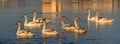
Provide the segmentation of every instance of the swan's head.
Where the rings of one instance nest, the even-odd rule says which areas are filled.
[[[78,20],[79,18],[80,17],[76,16],[75,15],[74,20]]]
[[[20,25],[22,23],[19,21],[15,24]]]
[[[45,18],[39,18],[39,21],[42,22],[43,22],[44,19],[45,21]],[[48,23],[49,22],[53,22],[51,20],[46,18],[46,22]]]
[[[34,10],[31,12],[35,13],[38,11]]]
[[[66,16],[62,16],[61,19],[63,19],[63,20],[67,18]]]
[[[24,17],[24,19],[28,18],[27,14],[26,13],[21,17]]]
[[[41,19],[44,21],[42,22],[46,22],[46,18]]]
[[[98,14],[98,10],[96,10],[95,13]]]
[[[90,8],[86,9],[86,10],[90,11]]]

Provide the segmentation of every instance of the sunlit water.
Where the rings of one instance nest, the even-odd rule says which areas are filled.
[[[120,30],[120,20],[119,13],[120,15],[119,6],[119,2],[118,0],[110,1],[101,0],[103,1],[97,1],[91,0],[93,1],[75,1],[65,0],[67,1],[59,0],[56,4],[55,0],[47,1],[36,0],[32,1],[34,0],[0,0],[0,44],[120,44],[120,34],[119,36]],[[21,21],[22,23],[22,29],[24,29],[24,27],[23,25],[24,21],[22,17],[24,13],[27,13],[29,18],[29,21],[32,21],[33,15],[32,10],[35,10],[33,9],[37,10],[37,17],[45,17],[51,19],[52,21],[51,23],[47,24],[47,28],[55,28],[60,34],[60,36],[53,38],[42,38],[41,32],[42,28],[43,27],[41,27],[37,29],[27,29],[35,33],[35,37],[34,38],[24,39],[18,39],[16,36],[17,27],[16,23],[17,21]],[[65,23],[73,24],[73,20],[74,16],[78,16],[81,18],[78,21],[79,26],[84,27],[87,32],[85,34],[81,35],[77,35],[74,33],[66,33],[68,32],[62,33],[61,24],[61,19],[60,19],[63,15],[69,18],[67,19],[66,19]],[[97,24],[93,22],[88,22],[87,19],[87,8],[91,8],[91,16],[94,16],[95,14],[94,10],[99,10],[99,15],[103,17],[107,17],[115,19],[115,21],[111,24]]]

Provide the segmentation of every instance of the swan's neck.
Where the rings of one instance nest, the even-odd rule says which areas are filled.
[[[46,21],[44,21],[43,24],[43,30],[41,31],[45,31],[46,29]]]
[[[21,28],[21,24],[18,24],[18,28],[17,33],[19,33]]]
[[[99,16],[97,12],[96,14],[96,22],[98,22],[99,18]]]
[[[88,21],[90,18],[90,10],[88,10]]]
[[[34,12],[33,22],[37,21],[36,20],[36,12]]]
[[[64,26],[64,19],[60,20],[62,21],[61,23],[62,25],[62,29]]]
[[[77,20],[74,19],[74,23],[75,27],[78,27]]]
[[[25,20],[24,25],[27,25],[28,21],[28,17],[24,17],[26,18],[23,20]]]

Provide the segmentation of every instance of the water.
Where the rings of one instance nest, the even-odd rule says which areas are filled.
[[[58,0],[56,4],[55,0],[43,0],[45,1],[37,0],[5,0],[0,0],[0,44],[120,44],[120,37],[119,32],[120,32],[119,28],[120,20],[119,13],[120,15],[119,7],[120,9],[119,4],[120,4],[118,0],[113,0],[115,1],[109,0],[110,1],[106,0],[97,1],[93,0],[85,1],[78,0],[80,1],[74,0],[75,1],[71,0]],[[50,28],[55,28],[60,34],[61,35],[55,38],[43,38],[41,34],[42,27],[37,29],[27,29],[35,33],[36,36],[34,38],[24,39],[18,39],[16,36],[17,27],[16,23],[17,21],[21,21],[22,23],[22,29],[24,29],[23,22],[24,24],[24,21],[22,17],[24,13],[27,13],[29,18],[29,21],[32,21],[33,15],[32,10],[35,10],[33,9],[37,10],[37,17],[44,17],[48,18],[52,20],[53,21],[46,26]],[[81,18],[78,21],[79,26],[84,27],[87,32],[83,35],[78,35],[74,33],[62,33],[61,24],[59,23],[61,23],[60,19],[63,15],[68,17],[68,19],[64,22],[67,23],[73,24],[73,20],[74,16],[78,16]],[[96,10],[100,10],[99,11],[100,16],[105,17],[107,17],[115,19],[115,21],[111,24],[102,24],[96,25],[96,23],[92,22],[88,22],[87,19],[87,13],[86,9],[89,8],[91,8],[91,15],[93,16],[95,15],[94,11]]]

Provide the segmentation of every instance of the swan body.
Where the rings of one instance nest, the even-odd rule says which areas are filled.
[[[63,30],[66,31],[74,31],[75,27],[74,25],[68,24],[64,24],[64,19],[65,21],[66,16],[62,16],[61,19],[62,22],[61,22]]]
[[[26,30],[21,30],[21,22],[19,21],[17,22],[18,26],[18,29],[16,35],[19,36],[23,37],[27,36],[30,37],[28,36],[32,36],[35,35],[31,32]]]
[[[42,33],[43,35],[52,36],[56,36],[60,34],[54,29],[48,28],[50,29],[46,29],[46,18],[44,18],[43,21],[43,26]]]
[[[90,15],[91,11],[89,7],[87,10],[88,10],[88,20],[91,21],[95,21],[96,17],[97,16],[91,17],[91,13]]]
[[[91,21],[95,21],[96,17],[94,17],[96,16],[92,17],[88,20]]]
[[[80,27],[75,27],[77,28],[73,31],[76,33],[85,33],[86,31],[84,28]]]
[[[42,31],[42,34],[47,35],[55,36],[59,34],[58,33],[55,29],[47,29],[44,31]]]
[[[114,20],[115,19],[107,18],[103,18],[99,19],[99,22],[103,22],[101,23],[108,22],[113,22]]]
[[[28,18],[27,14],[22,15],[24,16],[24,21],[25,19],[24,26],[41,26],[42,24],[43,23],[35,22],[28,22]]]
[[[74,32],[77,33],[85,33],[86,31],[84,28],[80,27],[78,27],[77,20],[80,18],[77,16],[76,16],[73,18],[77,21],[74,21],[75,23],[75,27]]]
[[[103,23],[111,23],[115,20],[114,19],[101,17],[99,18],[98,10],[96,10],[96,22]]]

